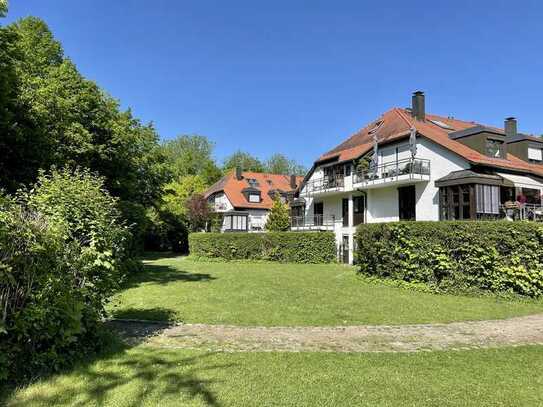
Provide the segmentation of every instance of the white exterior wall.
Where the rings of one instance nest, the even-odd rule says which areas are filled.
[[[470,168],[469,163],[458,155],[427,139],[419,137],[417,140],[418,144],[417,157],[429,159],[431,163],[430,174],[431,177],[429,183],[420,183],[416,184],[416,195],[417,199],[416,212],[416,220],[435,221],[439,220],[439,189],[435,185],[436,180],[445,176],[451,172]]]
[[[305,216],[309,218],[313,215],[313,202],[323,202],[323,213],[325,217],[333,215],[337,218],[333,229],[336,237],[336,242],[339,249],[344,235],[349,235],[350,262],[352,262],[353,235],[356,231],[356,227],[342,225],[342,198],[349,198],[349,225],[352,225],[353,208],[352,201],[352,196],[366,194],[366,222],[371,223],[399,221],[398,186],[416,185],[416,220],[439,221],[439,189],[435,185],[436,180],[445,176],[451,172],[470,168],[469,163],[462,158],[428,139],[421,137],[417,137],[417,158],[430,160],[430,179],[426,181],[415,180],[411,183],[407,183],[400,185],[391,185],[385,184],[376,187],[364,188],[360,191],[353,191],[352,182],[352,177],[345,177],[345,191],[326,195],[305,195],[306,188],[301,189],[301,194],[306,200]],[[407,140],[383,147],[379,153],[379,164],[384,164],[410,158],[411,154]],[[323,178],[322,168],[316,168],[308,181]]]
[[[217,212],[223,212],[230,211],[234,209],[233,206],[226,195],[222,192],[220,192],[214,195],[214,210]],[[207,201],[211,202],[211,198]]]

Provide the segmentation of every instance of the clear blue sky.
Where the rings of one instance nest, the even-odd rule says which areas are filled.
[[[94,80],[144,121],[153,121],[163,140],[179,134],[204,134],[216,143],[216,156],[219,160],[239,148],[265,158],[270,152],[281,152],[308,165],[318,156],[391,107],[409,105],[412,90],[422,89],[427,93],[427,111],[501,126],[505,116],[518,116],[520,130],[540,134],[543,130],[543,1],[314,1],[251,1],[101,0],[85,1],[63,0],[11,0],[7,23],[29,14],[43,18],[64,46],[65,52],[87,77]]]

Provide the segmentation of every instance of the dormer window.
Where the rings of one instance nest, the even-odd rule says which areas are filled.
[[[535,147],[528,147],[528,159],[531,161],[539,162],[543,161],[543,149]]]
[[[252,187],[247,187],[242,190],[243,195],[244,195],[246,200],[251,203],[260,203],[261,201],[261,192],[259,189]]]
[[[488,138],[486,141],[486,153],[489,157],[498,158],[503,158],[503,141],[499,140],[493,139]]]
[[[249,202],[254,203],[260,203],[260,194],[252,193],[250,193],[249,196]]]

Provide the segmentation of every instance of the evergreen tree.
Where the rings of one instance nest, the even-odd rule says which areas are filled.
[[[288,205],[282,202],[279,196],[280,195],[276,195],[265,226],[265,229],[269,231],[285,231],[289,230],[290,226],[290,222],[289,211]]]

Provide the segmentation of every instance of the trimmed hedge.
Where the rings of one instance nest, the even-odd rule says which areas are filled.
[[[306,263],[328,263],[336,261],[336,247],[334,234],[330,232],[312,232],[308,233],[298,232],[269,232],[267,233],[193,233],[189,235],[189,248],[191,255],[210,258],[219,258],[227,260],[263,260],[283,262]]]
[[[532,297],[543,295],[543,227],[538,223],[495,221],[455,222],[404,222],[360,225],[356,234],[357,247],[356,258],[362,273],[411,282],[421,282],[441,290],[454,291],[486,290],[496,292],[511,292]]]

